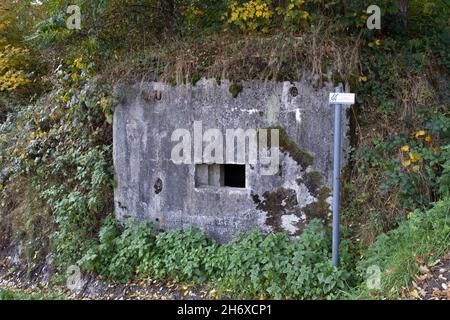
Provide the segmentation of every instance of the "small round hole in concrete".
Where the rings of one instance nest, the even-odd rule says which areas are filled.
[[[154,186],[154,190],[155,194],[159,194],[162,190],[163,186],[162,180],[159,178],[158,178],[155,183]]]
[[[296,97],[298,95],[298,91],[297,87],[294,86],[290,88],[289,91],[290,95],[293,95],[291,96]]]
[[[155,90],[154,92],[154,96],[155,100],[159,100],[157,101],[161,100],[162,96],[162,94],[160,90]]]

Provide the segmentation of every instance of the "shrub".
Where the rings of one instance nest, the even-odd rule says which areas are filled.
[[[101,229],[99,233],[99,243],[91,248],[87,252],[80,261],[81,266],[88,270],[95,270],[106,276],[118,281],[126,282],[132,279],[139,270],[142,263],[151,259],[154,250],[153,248],[155,243],[153,235],[153,228],[148,222],[140,222],[133,220],[128,220],[122,233],[120,233],[117,225],[113,217],[107,217],[104,221]]]
[[[323,224],[317,220],[311,222],[303,233],[297,240],[291,241],[285,233],[270,234],[266,236],[257,231],[253,231],[239,237],[227,244],[221,245],[205,237],[203,233],[192,226],[184,230],[173,230],[152,236],[152,228],[147,224],[126,224],[124,232],[119,236],[115,222],[110,218],[105,221],[100,233],[99,243],[86,254],[82,261],[82,266],[86,269],[96,271],[115,280],[128,281],[139,272],[142,276],[151,275],[157,278],[191,282],[196,284],[203,283],[212,284],[224,294],[241,297],[306,298],[318,298],[336,295],[348,287],[347,280],[351,280],[350,274],[343,269],[349,267],[349,251],[346,242],[342,245],[343,257],[342,268],[338,270],[330,264],[330,234]]]
[[[35,104],[27,107],[19,106],[10,113],[5,122],[0,124],[0,145],[4,151],[0,156],[0,196],[0,210],[3,211],[15,182],[26,177],[30,193],[34,195],[30,202],[29,217],[36,216],[35,210],[47,213],[51,228],[42,228],[46,233],[35,236],[40,238],[51,239],[51,250],[55,255],[56,266],[63,272],[65,267],[78,261],[88,249],[94,240],[101,217],[109,211],[113,182],[111,138],[109,132],[108,116],[111,117],[109,92],[106,88],[101,89],[91,77],[92,63],[84,63],[82,57],[68,61],[52,77],[59,89],[43,97]],[[47,253],[49,248],[43,247],[39,249]]]
[[[265,33],[269,31],[268,27],[270,23],[273,13],[270,7],[270,1],[260,0],[252,0],[243,2],[242,4],[235,0],[230,2],[230,12],[228,20],[229,24],[238,26],[241,30],[252,33],[253,32],[261,31]]]
[[[298,29],[298,26],[303,22],[308,20],[310,16],[309,12],[305,11],[302,7],[306,1],[302,0],[288,0],[285,8],[278,6],[276,9],[277,13],[284,14],[284,21],[286,25],[290,27],[294,30]]]
[[[196,283],[200,283],[204,282],[213,275],[215,270],[207,267],[207,262],[211,254],[217,250],[217,244],[211,241],[199,230],[191,226],[184,230],[175,230],[158,234],[156,238],[155,254],[152,261],[148,261],[147,271],[153,273],[159,278],[164,278],[168,277],[178,281],[190,281]]]
[[[349,259],[349,252],[346,241],[342,247],[343,265],[339,270],[331,265],[331,241],[329,230],[318,220],[313,220],[298,239],[290,241],[287,235],[282,233],[271,234],[265,237],[258,232],[252,232],[240,239],[234,241],[229,244],[225,271],[218,284],[224,288],[230,288],[235,292],[239,292],[243,296],[285,298],[322,298],[334,294],[346,288],[346,280],[350,280],[350,274],[344,270]]]
[[[20,87],[30,83],[31,82],[24,70],[27,66],[28,68],[27,62],[29,58],[29,54],[28,50],[18,47],[18,48],[8,45],[0,50],[0,91],[13,91]]]
[[[403,145],[399,149],[399,156],[392,161],[386,172],[387,180],[382,189],[383,194],[387,193],[393,186],[398,185],[401,196],[401,203],[403,208],[413,210],[416,208],[426,208],[441,196],[445,195],[446,191],[448,175],[445,170],[449,157],[450,135],[450,119],[443,114],[430,114],[428,113],[421,114],[421,127],[408,138],[403,140]]]

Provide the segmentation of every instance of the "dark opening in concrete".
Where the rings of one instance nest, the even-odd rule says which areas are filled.
[[[246,177],[245,170],[245,165],[229,164],[225,164],[224,167],[224,185],[227,186],[232,187],[245,188],[245,175]]]
[[[289,93],[294,97],[296,97],[298,95],[298,91],[297,87],[293,86],[295,87],[291,87],[289,90]]]
[[[197,164],[195,168],[195,187],[199,188],[204,187],[212,186],[219,187],[227,187],[246,188],[246,180],[245,165],[229,164]]]

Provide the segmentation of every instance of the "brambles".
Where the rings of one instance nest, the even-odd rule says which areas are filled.
[[[421,113],[421,124],[428,130],[420,129],[410,135],[407,139],[403,140],[405,143],[400,147],[398,158],[391,161],[391,164],[386,172],[387,180],[382,187],[382,191],[384,194],[389,192],[394,186],[398,185],[401,198],[401,204],[403,208],[411,211],[417,208],[426,208],[441,197],[446,195],[446,188],[448,191],[448,184],[444,185],[448,179],[448,174],[444,170],[449,158],[449,154],[450,138],[448,130],[450,123],[449,119],[443,115],[431,113],[425,111]]]

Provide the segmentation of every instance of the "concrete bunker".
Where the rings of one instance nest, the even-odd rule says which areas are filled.
[[[328,102],[328,93],[334,90],[331,84],[319,89],[315,88],[307,81],[295,82],[269,82],[251,81],[239,83],[240,89],[237,95],[229,88],[235,84],[228,82],[202,79],[195,85],[172,86],[155,82],[141,83],[116,89],[120,100],[114,115],[114,161],[117,184],[115,191],[115,212],[118,219],[122,221],[129,217],[152,221],[161,229],[184,228],[191,224],[199,227],[209,236],[221,242],[229,241],[235,234],[256,228],[266,232],[283,231],[295,236],[301,233],[305,225],[313,218],[328,218],[331,198],[330,189],[332,175],[333,129],[334,113]],[[269,175],[260,174],[266,165],[258,156],[257,162],[243,161],[234,153],[232,158],[216,156],[222,151],[214,150],[214,161],[204,158],[204,152],[209,146],[196,147],[194,141],[205,141],[205,133],[210,132],[226,137],[228,129],[256,130],[259,142],[261,132],[279,129],[279,158],[276,173]],[[179,163],[173,162],[173,132],[178,129],[187,134],[193,147],[180,153],[185,159]],[[343,116],[343,157],[347,146],[347,119]],[[196,132],[201,121],[202,136]],[[271,142],[271,135],[267,134],[269,146]]]

